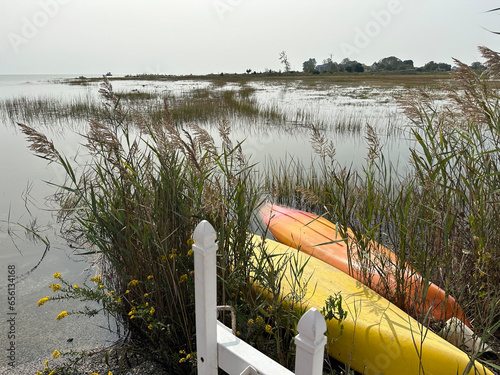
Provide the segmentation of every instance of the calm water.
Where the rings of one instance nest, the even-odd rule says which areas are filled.
[[[55,349],[68,351],[74,348],[91,348],[113,339],[115,335],[107,333],[97,326],[107,326],[107,320],[103,315],[91,320],[85,317],[73,316],[57,322],[55,318],[62,310],[73,311],[82,306],[78,303],[56,302],[37,307],[37,300],[53,293],[48,287],[54,280],[52,276],[56,271],[62,273],[69,282],[76,284],[82,283],[95,270],[87,270],[88,262],[77,255],[64,243],[58,241],[50,204],[47,199],[53,190],[44,181],[63,182],[63,177],[58,169],[53,166],[48,166],[46,161],[32,155],[23,136],[12,123],[0,120],[0,277],[3,281],[0,285],[0,340],[1,344],[0,357],[0,373],[4,373],[2,369],[7,363],[7,319],[7,272],[8,266],[14,265],[16,270],[15,335],[16,360],[18,364],[29,362],[41,357],[48,359]],[[14,97],[18,95],[50,95],[61,97],[68,95],[80,95],[82,88],[46,82],[58,77],[36,76],[0,76],[0,99]],[[42,241],[34,242],[27,239],[23,227],[28,227],[32,224],[51,242],[50,250],[44,255],[46,248]],[[75,150],[74,146],[64,140],[61,134],[49,134],[49,138],[56,138],[54,142],[70,153]],[[67,140],[71,139],[72,135],[68,133]],[[72,344],[66,341],[72,337]]]
[[[74,316],[58,321],[54,319],[61,310],[78,310],[78,304],[60,303],[48,303],[41,307],[36,306],[37,300],[53,293],[48,287],[53,281],[52,275],[58,271],[71,283],[78,284],[96,271],[88,268],[88,260],[83,259],[57,237],[57,226],[52,215],[52,203],[46,199],[55,191],[45,182],[62,183],[65,177],[58,168],[35,156],[28,150],[28,144],[13,122],[0,116],[0,277],[0,306],[7,306],[7,266],[16,266],[16,358],[19,363],[27,362],[42,356],[48,357],[56,349],[62,351],[77,347],[93,347],[116,337],[97,327],[107,323],[103,316],[91,320]],[[402,127],[404,122],[393,99],[403,90],[400,86],[384,89],[367,86],[351,87],[339,85],[330,85],[312,89],[304,86],[300,81],[271,83],[255,81],[247,84],[256,89],[255,98],[263,105],[277,106],[289,114],[301,113],[316,121],[320,120],[324,130],[336,146],[336,158],[340,164],[358,168],[364,163],[366,148],[363,130],[354,133],[336,130],[338,119],[355,120],[363,125],[368,122],[378,130],[387,158],[403,172],[406,167],[409,141],[405,140],[404,132],[396,130]],[[233,138],[244,142],[243,149],[253,162],[264,164],[271,160],[293,159],[310,166],[314,157],[309,141],[311,132],[308,121],[291,121],[285,126],[236,120],[233,126]],[[98,83],[83,86],[63,84],[60,80],[73,77],[55,76],[0,76],[0,100],[19,96],[46,97],[68,100],[83,97],[98,101]],[[65,155],[71,157],[82,153],[78,132],[85,132],[85,123],[65,124],[54,125],[28,124],[41,129]],[[123,81],[112,83],[116,91],[137,90],[183,95],[193,89],[209,87],[210,82],[200,81],[156,82]],[[46,248],[42,242],[28,241],[24,227],[33,226],[51,241],[50,250],[44,255]],[[0,342],[4,342],[7,335],[6,308],[1,309]],[[6,364],[5,350],[0,350],[0,368]],[[237,84],[229,84],[225,88],[239,89]],[[66,343],[69,338],[73,339],[72,343]]]

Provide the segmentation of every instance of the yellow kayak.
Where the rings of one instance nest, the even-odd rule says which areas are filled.
[[[350,368],[367,375],[372,374],[400,375],[405,374],[452,375],[463,374],[469,363],[469,357],[459,349],[421,325],[406,313],[372,290],[345,273],[326,263],[290,247],[271,240],[266,240],[265,247],[269,255],[289,254],[296,257],[300,265],[306,263],[302,277],[308,280],[305,303],[307,308],[314,307],[321,311],[330,295],[340,292],[343,300],[343,309],[349,313],[343,323],[343,331],[340,335],[340,327],[336,320],[327,321],[329,339],[327,346],[329,355],[343,363],[349,364]],[[476,360],[468,374],[494,374]],[[285,295],[291,291],[291,286],[283,281],[281,292]],[[261,243],[260,236],[254,236],[253,241],[257,244]],[[259,247],[255,247],[256,256],[259,256]]]

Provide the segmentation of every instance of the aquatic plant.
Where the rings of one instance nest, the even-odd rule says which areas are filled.
[[[442,287],[458,301],[471,321],[479,340],[486,341],[497,355],[500,351],[500,295],[498,290],[500,270],[500,240],[497,228],[500,221],[499,201],[500,151],[500,106],[497,80],[500,75],[500,55],[488,49],[481,48],[488,69],[479,75],[468,66],[457,61],[458,68],[448,86],[442,87],[448,93],[449,105],[433,104],[429,95],[420,90],[402,103],[412,123],[411,134],[415,141],[411,153],[411,168],[407,175],[400,176],[385,160],[377,133],[370,127],[366,128],[367,157],[365,166],[361,171],[343,166],[336,161],[334,144],[316,129],[312,129],[312,145],[319,157],[319,167],[315,170],[307,169],[297,163],[291,168],[281,165],[269,172],[266,185],[271,195],[279,202],[314,211],[339,224],[345,238],[350,237],[356,240],[356,246],[351,247],[351,256],[361,260],[363,270],[367,270],[377,267],[383,277],[395,277],[397,284],[390,300],[406,309],[428,328],[439,331],[443,324],[434,321],[427,315],[420,315],[409,307],[424,303],[426,285],[431,281]],[[408,273],[412,273],[413,268],[423,276],[423,288],[422,300],[409,300],[405,285]],[[398,255],[397,265],[376,255],[376,243],[384,244]],[[470,353],[472,361],[485,353]],[[489,361],[490,366],[498,366],[498,362]]]
[[[238,330],[241,336],[250,339],[257,337],[255,327],[248,327],[248,316],[261,316],[265,324],[259,325],[267,335],[264,340],[256,340],[255,344],[286,366],[293,367],[292,341],[300,314],[295,306],[301,301],[296,297],[287,298],[284,304],[278,291],[283,275],[273,266],[269,266],[270,259],[258,259],[253,263],[254,245],[248,234],[254,224],[254,210],[259,203],[261,192],[259,184],[241,151],[241,145],[231,143],[229,125],[225,120],[218,126],[222,145],[218,148],[207,131],[193,124],[183,127],[175,125],[172,113],[165,104],[163,111],[153,118],[137,113],[132,117],[114,93],[110,82],[105,78],[100,91],[104,101],[104,121],[91,120],[84,140],[90,159],[82,166],[71,164],[41,132],[22,124],[18,125],[30,142],[30,148],[35,154],[60,165],[67,175],[67,181],[56,196],[61,207],[58,217],[64,238],[88,250],[83,255],[94,256],[97,269],[89,284],[70,285],[59,272],[54,275],[57,281],[50,286],[54,294],[40,299],[37,305],[70,299],[97,302],[102,309],[120,322],[145,351],[175,373],[191,373],[195,364],[194,270],[191,234],[201,219],[208,219],[217,230],[218,244],[219,305],[236,306]],[[91,308],[80,311],[63,310],[55,319],[68,319],[74,314],[95,315],[100,309]],[[276,292],[276,297],[270,301],[265,294],[255,292],[251,281],[256,279],[265,289]],[[227,322],[230,316],[224,313],[220,319]]]

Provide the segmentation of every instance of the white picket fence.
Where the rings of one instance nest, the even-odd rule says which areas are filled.
[[[216,291],[216,254],[218,247],[216,243],[216,232],[208,221],[203,221],[198,224],[194,232],[193,238],[195,242],[193,246],[194,255],[197,356],[198,375],[218,375],[218,367],[230,374],[260,374],[279,375],[283,374],[292,375],[293,373],[254,348],[236,336],[233,331],[217,320]],[[326,342],[326,323],[320,312],[311,307],[300,320],[297,327],[299,334],[295,337],[296,351],[295,374],[300,375],[322,375],[324,350]]]

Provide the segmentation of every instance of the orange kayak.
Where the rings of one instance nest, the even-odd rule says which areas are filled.
[[[275,238],[282,243],[295,248],[327,263],[346,273],[386,298],[393,301],[406,312],[418,316],[430,316],[437,321],[445,321],[453,317],[458,318],[471,328],[471,325],[460,306],[452,296],[447,295],[445,291],[433,283],[425,283],[420,275],[409,266],[405,266],[405,273],[398,284],[396,272],[398,260],[394,253],[377,243],[370,242],[370,254],[365,256],[360,260],[358,254],[363,254],[356,240],[349,236],[345,239],[340,235],[338,227],[326,219],[310,213],[277,205],[268,204],[261,209],[260,214],[263,221]]]

